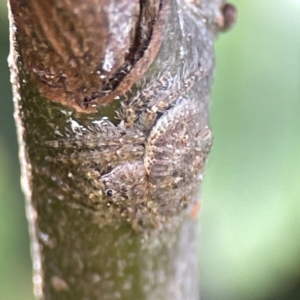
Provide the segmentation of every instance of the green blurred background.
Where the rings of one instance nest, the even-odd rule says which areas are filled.
[[[205,176],[202,196],[204,203],[199,224],[199,250],[202,300],[280,300],[296,300],[300,298],[300,117],[300,0],[255,0],[249,1],[235,0],[239,13],[237,26],[230,32],[220,37],[216,44],[217,68],[212,100],[211,124],[214,132],[214,145]],[[0,0],[0,185],[0,300],[32,300],[31,265],[23,196],[20,190],[16,135],[13,117],[13,106],[6,58],[9,50],[6,0]]]

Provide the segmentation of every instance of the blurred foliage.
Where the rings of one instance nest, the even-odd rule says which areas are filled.
[[[300,238],[300,190],[298,182],[300,178],[300,41],[297,35],[300,30],[300,0],[283,0],[247,1],[235,0],[239,13],[237,26],[229,33],[220,37],[216,45],[217,59],[217,74],[213,92],[211,124],[214,132],[214,145],[205,177],[202,195],[204,202],[199,224],[199,248],[202,300],[270,300],[278,299],[293,300],[300,299]],[[6,59],[8,54],[8,30],[6,4],[4,0],[0,0],[0,88],[1,92],[0,133],[0,299],[11,300],[33,300],[31,282],[31,264],[29,254],[29,245],[23,197],[20,191],[16,135],[13,120],[13,106]]]

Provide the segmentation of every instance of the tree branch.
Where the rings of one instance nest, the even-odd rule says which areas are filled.
[[[219,31],[230,27],[235,19],[235,9],[221,0],[209,1],[161,0],[133,1],[81,0],[72,1],[64,0],[10,0],[11,42],[10,62],[22,169],[22,184],[27,203],[27,211],[32,243],[35,294],[42,299],[198,299],[198,280],[196,264],[196,217],[199,204],[196,195],[211,142],[209,127],[209,100],[214,68],[214,39]]]

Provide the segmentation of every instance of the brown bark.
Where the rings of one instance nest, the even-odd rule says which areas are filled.
[[[49,146],[49,141],[58,139],[57,135],[64,132],[64,140],[70,139],[70,119],[86,126],[105,115],[116,125],[115,111],[120,105],[120,101],[130,97],[141,88],[142,83],[157,78],[167,72],[185,76],[200,65],[205,69],[206,76],[191,90],[189,96],[199,104],[200,118],[207,125],[209,120],[209,100],[214,68],[214,53],[213,44],[218,31],[228,28],[235,19],[233,6],[224,6],[223,0],[190,1],[180,0],[142,1],[70,0],[10,0],[11,14],[11,50],[10,61],[22,170],[22,183],[27,203],[27,215],[31,235],[35,293],[39,299],[199,299],[196,259],[196,219],[197,204],[188,203],[187,208],[157,230],[139,233],[132,229],[132,222],[128,222],[111,207],[100,203],[96,210],[92,194],[97,193],[90,186],[89,180],[83,176],[79,167],[70,161],[62,164],[54,160],[59,153]]]

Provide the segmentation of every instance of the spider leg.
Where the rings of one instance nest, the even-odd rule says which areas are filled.
[[[106,120],[104,121],[93,122],[92,126],[86,127],[81,127],[80,130],[73,131],[72,137],[55,141],[48,141],[47,144],[54,148],[60,149],[59,154],[54,158],[65,163],[71,162],[74,164],[81,164],[85,165],[92,162],[103,166],[108,165],[122,161],[129,161],[141,157],[144,152],[144,145],[146,141],[146,137],[140,130],[133,128],[125,129],[123,125],[116,126]]]

